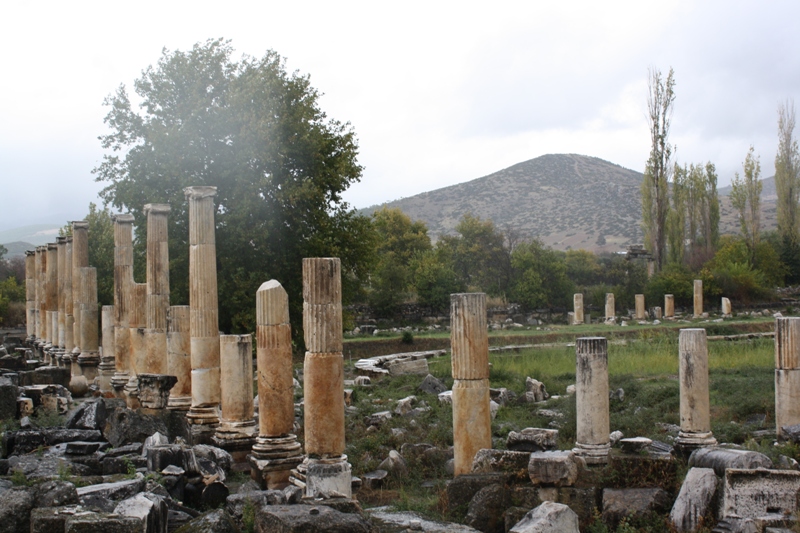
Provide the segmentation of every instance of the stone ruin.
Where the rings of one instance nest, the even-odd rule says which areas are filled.
[[[358,379],[345,383],[342,345],[341,266],[337,258],[303,259],[303,327],[307,349],[302,376],[303,400],[295,405],[288,295],[277,280],[266,281],[256,293],[256,406],[253,400],[253,338],[249,335],[219,335],[218,324],[214,205],[215,187],[189,187],[190,305],[170,306],[167,243],[167,204],[147,204],[147,283],[136,283],[133,278],[132,215],[115,215],[114,305],[98,309],[96,270],[88,265],[88,223],[72,222],[73,235],[26,253],[26,345],[0,361],[0,411],[3,419],[20,419],[20,430],[4,432],[0,476],[0,531],[146,531],[237,531],[254,525],[257,531],[394,531],[398,530],[511,532],[576,531],[597,512],[612,526],[628,516],[664,512],[676,531],[697,531],[707,519],[719,522],[718,531],[775,531],[795,524],[800,471],[778,468],[763,454],[718,446],[710,428],[707,343],[705,329],[681,329],[679,342],[680,428],[674,447],[642,438],[623,438],[609,428],[608,343],[603,337],[583,337],[576,340],[576,442],[571,450],[558,450],[558,429],[532,428],[509,432],[504,450],[493,448],[491,421],[511,393],[489,387],[486,295],[476,293],[451,295],[452,391],[428,373],[427,360],[442,352],[413,352],[358,361]],[[426,374],[420,389],[453,406],[453,450],[439,450],[423,443],[408,443],[390,454],[377,471],[353,473],[345,452],[345,416],[355,387],[372,387],[371,380],[403,374]],[[403,455],[423,454],[447,462],[454,479],[446,487],[446,508],[461,511],[464,525],[437,523],[378,510],[366,517],[354,496],[360,486],[379,490],[389,471],[406,468]],[[776,319],[776,422],[778,437],[800,439],[800,378],[800,317]],[[399,401],[395,410],[372,414],[368,425],[427,409],[414,395]],[[65,427],[33,427],[30,416],[42,412],[68,414]],[[523,402],[538,403],[549,397],[542,384],[529,378]],[[644,486],[608,486],[604,473],[610,468]],[[677,495],[667,492],[682,460],[690,467]],[[231,495],[228,482],[235,472],[246,472],[252,479]],[[576,293],[571,324],[584,324],[583,296]],[[636,295],[635,320],[648,318],[643,295]],[[606,299],[606,321],[617,321],[613,293]],[[695,315],[702,316],[702,285],[695,284]],[[665,296],[663,318],[675,317],[673,297]],[[303,412],[303,446],[297,436],[297,408]],[[730,301],[722,299],[723,314],[731,315]],[[72,409],[73,398],[91,397]],[[651,311],[660,320],[660,306]]]

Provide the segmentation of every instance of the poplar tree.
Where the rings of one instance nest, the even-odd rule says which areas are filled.
[[[732,206],[737,210],[742,234],[750,255],[750,264],[754,266],[755,254],[760,235],[760,197],[762,190],[762,184],[760,180],[761,171],[759,158],[754,155],[754,147],[751,145],[743,165],[744,174],[742,178],[737,171],[732,182],[732,190],[730,195]]]
[[[798,212],[798,198],[800,194],[800,155],[798,151],[798,144],[793,135],[795,124],[795,111],[793,101],[788,100],[778,106],[778,149],[775,160],[775,182],[777,197],[777,218],[778,230],[781,240],[781,258],[790,268],[789,277],[792,282],[800,281],[800,242]]]

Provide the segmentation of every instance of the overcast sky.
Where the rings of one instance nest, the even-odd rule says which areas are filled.
[[[6,43],[0,87],[0,230],[38,222],[60,222],[83,217],[100,188],[90,173],[104,155],[97,137],[105,132],[103,99],[122,83],[128,86],[166,49],[187,49],[197,42],[216,37],[230,38],[236,51],[258,57],[271,48],[286,58],[289,69],[309,74],[312,85],[324,93],[320,106],[331,117],[351,123],[359,139],[363,178],[345,196],[354,207],[367,206],[474,179],[546,153],[576,153],[595,156],[641,172],[650,148],[645,112],[648,68],[675,69],[676,97],[671,136],[679,162],[715,162],[722,186],[729,183],[752,143],[761,158],[763,176],[773,175],[778,103],[790,97],[800,103],[800,40],[797,33],[800,5],[797,1],[561,2],[459,2],[203,1],[72,2],[7,0],[3,5],[0,29]]]

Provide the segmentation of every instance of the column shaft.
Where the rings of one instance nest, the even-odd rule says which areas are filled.
[[[74,291],[78,290],[73,288],[72,259],[73,261],[73,237],[69,236],[66,240],[65,265],[65,279],[64,283],[65,303],[64,310],[65,308],[65,350],[66,354],[71,354],[74,349],[76,343],[74,333]]]
[[[694,294],[694,317],[698,317],[702,316],[703,312],[703,284],[702,280],[694,280],[693,290]]]
[[[636,320],[645,320],[646,316],[645,305],[645,299],[644,294],[635,294],[635,314]]]
[[[46,341],[56,347],[58,339],[57,322],[55,330],[53,327],[53,313],[58,313],[58,287],[57,289],[58,277],[57,246],[54,242],[47,245],[47,277],[46,288],[47,310],[50,314],[47,323],[47,328]]]
[[[584,312],[583,293],[575,293],[573,299],[573,305],[574,309],[573,313],[573,324],[584,324]]]
[[[66,294],[65,290],[67,269],[66,268],[66,237],[58,237],[56,245],[57,249],[57,294],[58,316],[57,322],[58,326],[57,341],[58,346],[63,349],[65,347],[66,309]]]
[[[115,326],[114,337],[115,373],[112,379],[112,386],[117,397],[123,397],[122,389],[128,382],[131,363],[131,351],[129,319],[133,288],[133,247],[132,226],[134,219],[131,214],[121,214],[113,216],[115,245],[114,254],[114,318]]]
[[[608,322],[608,320],[615,320],[616,315],[615,302],[615,297],[613,293],[606,293],[605,312],[605,318]]]
[[[35,283],[34,279],[35,259],[35,252],[29,250],[25,252],[25,276],[26,298],[26,334],[30,342],[35,336]]]
[[[168,309],[167,322],[167,362],[168,366],[167,374],[177,376],[177,384],[171,389],[168,408],[178,410],[188,410],[191,404],[191,382],[190,333],[190,306],[173,306]]]
[[[610,445],[609,434],[610,430],[609,411],[608,362],[607,339],[602,337],[584,337],[576,339],[576,409],[577,417],[575,453],[582,456],[590,464],[606,463]]]
[[[167,372],[167,342],[166,338],[167,316],[169,305],[169,267],[167,222],[170,206],[166,204],[148,204],[143,207],[147,218],[147,272],[146,347],[147,351],[146,372],[157,374],[163,374]]]
[[[717,444],[711,432],[708,369],[708,351],[706,330],[701,328],[680,329],[679,340],[679,372],[680,394],[680,425],[681,429],[676,440],[676,448],[686,452],[702,446],[708,446]]]
[[[800,423],[800,317],[781,317],[776,319],[775,326],[775,405],[776,433],[779,438],[783,437],[785,433],[782,428]]]
[[[76,357],[81,351],[80,343],[81,329],[81,308],[83,304],[79,290],[81,273],[79,269],[89,267],[88,248],[88,221],[73,221],[72,224],[72,259],[71,270],[73,293],[73,334],[74,346],[72,352]]]
[[[675,316],[674,309],[674,296],[671,294],[666,294],[664,297],[665,300],[664,305],[664,318],[671,318]]]

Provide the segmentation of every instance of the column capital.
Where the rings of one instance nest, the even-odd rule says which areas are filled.
[[[213,186],[192,186],[184,188],[184,194],[187,199],[199,199],[207,197],[212,197],[216,196],[217,192],[217,187]]]
[[[57,243],[48,243],[46,246],[47,251],[52,250],[57,250]]]
[[[56,238],[56,245],[62,245],[66,244],[66,237],[60,236]]]
[[[135,219],[132,214],[128,213],[122,213],[118,214],[115,214],[111,216],[113,222],[117,224],[123,224],[127,223],[129,224],[133,224]]]
[[[25,253],[26,256],[35,256],[35,250],[26,250]]]
[[[148,203],[144,205],[143,211],[145,215],[154,214],[167,214],[172,210],[169,204]]]
[[[89,225],[88,221],[84,220],[80,220],[82,221],[72,221],[72,227],[73,231],[77,229],[88,229]]]

